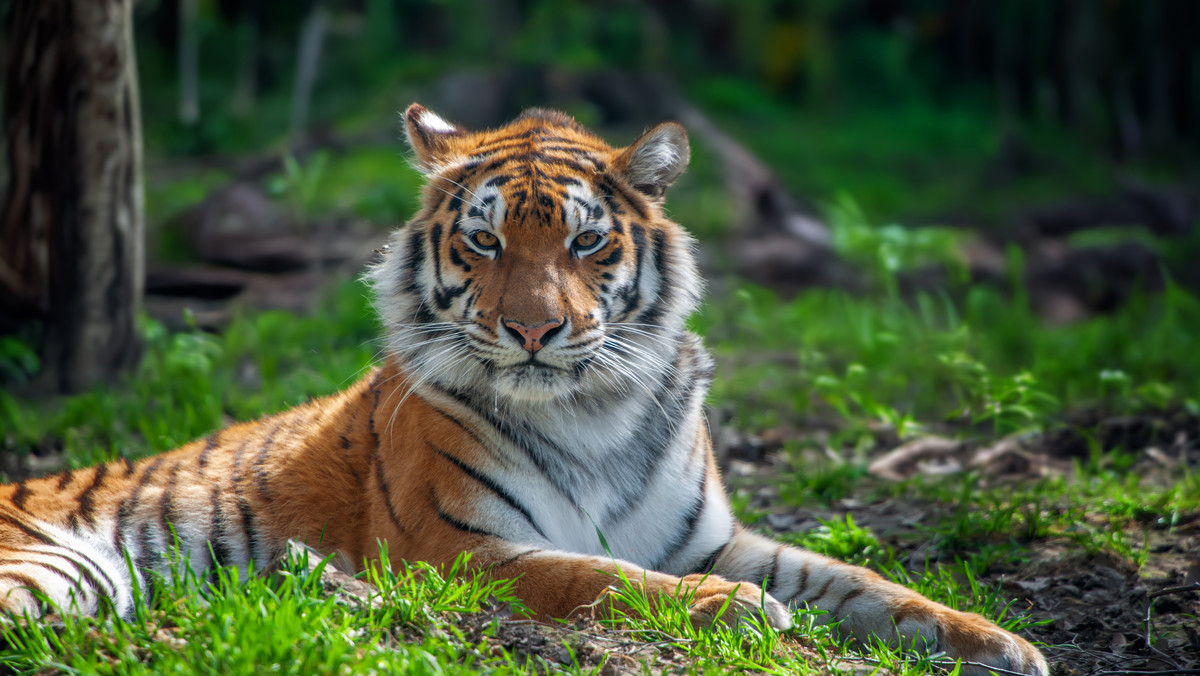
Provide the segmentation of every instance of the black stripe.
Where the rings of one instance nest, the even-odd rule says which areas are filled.
[[[634,242],[635,264],[634,276],[631,282],[621,288],[618,293],[625,305],[622,315],[624,317],[632,313],[640,303],[640,285],[643,268],[643,261],[646,244],[645,230],[642,226],[635,224],[632,227],[632,235]]]
[[[634,197],[622,184],[614,182],[606,181],[611,187],[612,192],[616,194],[625,201],[628,206],[631,207],[638,219],[643,220],[647,220],[647,213],[642,204],[643,197]]]
[[[49,536],[18,520],[6,514],[0,512],[0,521],[14,527],[40,543],[45,545],[58,546]]]
[[[837,605],[837,606],[830,611],[830,616],[836,620],[840,612],[846,603],[864,593],[862,588],[857,588],[847,593]]]
[[[221,486],[214,485],[211,491],[212,517],[210,533],[208,540],[210,560],[213,566],[209,573],[209,580],[215,583],[218,578],[217,568],[230,564],[231,552],[225,541],[226,533],[224,529],[227,520],[222,505]]]
[[[148,571],[154,570],[154,564],[160,552],[156,551],[153,526],[148,522],[142,524],[138,530],[138,539],[139,551],[137,557],[135,557],[135,565],[139,570]]]
[[[271,499],[268,485],[271,478],[266,470],[266,462],[275,440],[277,434],[285,422],[281,420],[269,431],[267,436],[257,453],[254,464],[255,486],[265,501]]]
[[[572,159],[550,155],[541,152],[535,151],[528,154],[528,158],[540,166],[547,167],[551,166],[558,167],[564,167],[571,171],[581,174],[586,174],[590,173],[589,169],[582,164]]]
[[[465,187],[459,186],[457,190],[450,200],[448,210],[457,215],[461,214],[463,205],[465,202],[463,196],[465,192]],[[440,231],[441,225],[437,226],[440,236]],[[437,248],[436,243],[435,244],[434,251],[436,252]],[[462,181],[458,181],[458,183],[462,183]]]
[[[777,562],[773,561],[770,563],[764,561],[753,574],[745,577],[744,581],[760,586],[766,581],[771,572],[772,566]]]
[[[476,432],[476,431],[452,414],[437,406],[429,404],[435,411],[468,434],[476,443],[480,448],[494,457],[497,457],[491,446],[485,442]]]
[[[261,545],[254,522],[253,511],[249,502],[244,496],[239,496],[237,504],[242,522],[242,526],[246,539],[248,553],[250,562],[254,562],[258,565],[263,565],[266,560],[266,556],[260,556]]]
[[[22,587],[27,587],[40,593],[45,595],[45,591],[33,579],[26,575],[21,573],[0,573],[0,579],[7,579],[16,582]]]
[[[615,226],[619,223],[615,216],[624,214],[625,210],[616,202],[614,189],[609,181],[597,181],[596,186],[600,192],[604,202],[607,206]],[[619,228],[616,229],[620,232]]]
[[[770,571],[764,581],[769,580],[771,585],[768,589],[768,593],[777,587],[778,579],[778,571],[780,556],[786,546],[784,545],[779,545],[775,550]]]
[[[462,460],[427,442],[430,448],[457,467],[463,472],[493,492],[512,508],[520,513],[540,536],[549,539],[535,521],[527,508],[493,479],[472,467]]]
[[[620,261],[623,253],[623,247],[619,244],[617,244],[606,258],[596,261],[597,265],[610,266]]]
[[[13,505],[19,509],[24,510],[24,505],[31,492],[23,479],[16,484],[16,490],[11,499]]]
[[[798,583],[797,590],[790,596],[797,597],[808,588],[808,583],[810,562],[806,561],[802,565],[801,569],[799,573],[797,583]]]
[[[652,568],[658,571],[689,542],[695,533],[699,519],[703,512],[706,504],[707,471],[702,471],[697,497],[688,511],[684,521],[684,529],[670,544],[664,553],[660,556],[659,560]]]
[[[518,560],[530,554],[531,554],[543,551],[542,549],[536,548],[531,548],[497,563],[492,566],[493,569],[501,569],[514,563]]]
[[[80,588],[80,581],[72,577],[64,570],[47,562],[39,561],[32,561],[9,559],[0,559],[0,566],[6,566],[11,565],[24,567],[31,566],[35,566],[43,570],[46,570],[56,575],[65,581],[72,587],[78,589]],[[0,572],[0,577],[6,577],[8,574]]]
[[[59,474],[59,480],[56,488],[58,491],[62,491],[74,480],[74,470],[68,469]]]
[[[29,552],[37,556],[48,556],[65,560],[78,570],[82,578],[96,591],[107,596],[106,592],[90,569],[86,567],[80,562],[60,552]],[[79,587],[78,581],[67,576],[60,569],[45,562],[13,559],[0,560],[0,565],[11,563],[18,564],[41,566],[63,574],[73,586]],[[98,566],[97,569],[105,579],[111,589],[116,593],[116,587]]]
[[[699,573],[703,574],[712,572],[716,564],[718,559],[730,542],[726,542],[715,550],[692,569],[691,573]]]
[[[450,307],[454,300],[465,293],[473,281],[469,279],[462,284],[452,287],[444,287],[440,285],[434,289],[434,298],[436,306],[441,310],[445,311]]]
[[[463,259],[459,252],[457,247],[452,244],[449,248],[449,256],[450,262],[461,269],[465,272],[469,272],[472,270],[472,266]]]
[[[658,286],[655,297],[646,309],[642,311],[637,320],[638,322],[648,324],[656,324],[660,323],[666,308],[672,305],[671,284],[668,283],[668,274],[665,257],[666,237],[662,231],[655,231],[652,236],[653,242],[652,258],[655,270],[658,275]]]
[[[434,274],[436,286],[442,286],[442,278],[440,262],[440,247],[443,229],[442,224],[436,224],[431,229],[429,235],[433,263],[434,263]]]
[[[128,528],[128,523],[136,510],[141,493],[150,480],[151,475],[159,468],[163,461],[163,457],[159,456],[144,469],[142,474],[130,495],[119,504],[118,511],[118,518],[117,525],[114,531],[114,547],[118,553],[124,550],[123,544],[125,532]]]
[[[142,490],[149,482],[150,478],[154,472],[156,472],[163,462],[164,458],[160,456],[153,461],[143,472],[139,480],[135,490]]]
[[[547,479],[575,509],[581,508],[576,499],[573,485],[566,485],[563,479],[573,479],[577,476],[563,464],[574,459],[559,446],[535,427],[522,425],[520,430],[515,429],[507,422],[492,415],[487,407],[476,404],[467,394],[445,388],[434,382],[431,387],[452,398],[478,415],[509,443],[524,453]]]
[[[108,473],[108,464],[103,464],[96,467],[93,480],[85,490],[78,495],[77,500],[78,507],[76,513],[81,518],[90,526],[94,527],[94,513],[95,507],[93,497],[94,492],[101,487]]]
[[[200,468],[206,467],[208,461],[208,457],[210,453],[219,443],[221,431],[217,431],[207,437],[206,440],[205,446],[201,453],[197,459],[197,462]]]
[[[378,489],[381,493],[390,519],[395,527],[402,533],[406,530],[391,499],[390,487],[386,479],[380,448],[380,441],[379,436],[375,429],[375,417],[380,401],[380,392],[375,382],[378,378],[378,371],[370,386],[374,394],[374,401],[368,419],[368,429],[372,436],[372,445],[370,454],[375,471]]]
[[[233,461],[231,491],[235,497],[241,520],[241,525],[246,542],[247,552],[249,560],[255,560],[258,545],[257,538],[254,531],[252,510],[241,486],[243,479],[243,473],[239,470],[242,458],[252,437],[246,437],[235,452]]]
[[[546,145],[538,147],[538,153],[551,152],[557,152],[568,153],[572,155],[574,159],[589,161],[595,163],[597,159],[594,152],[590,149],[582,146],[568,145]]]
[[[490,531],[472,525],[462,521],[444,511],[441,506],[435,490],[431,487],[430,492],[430,499],[439,518],[456,529],[471,534],[503,539],[498,535]]]
[[[178,516],[174,501],[174,494],[177,486],[178,474],[180,467],[180,463],[176,462],[169,471],[168,478],[163,490],[160,502],[160,515],[162,531],[165,539],[169,539],[168,534],[175,532],[175,539],[178,539],[178,532],[174,527]],[[176,542],[181,547],[189,546],[190,543]],[[168,542],[168,546],[173,543]]]
[[[426,255],[423,244],[423,239],[420,232],[414,231],[409,237],[404,264],[399,268],[400,278],[397,286],[402,290],[409,293],[418,293],[420,289],[417,285],[417,273],[424,264]]]
[[[64,559],[80,570],[86,579],[97,589],[102,589],[92,574],[92,569],[102,577],[112,593],[114,599],[120,590],[114,581],[108,575],[104,568],[92,558],[82,551],[62,548],[66,551],[44,552],[38,552],[43,554],[56,556]]]
[[[835,582],[836,576],[831,574],[819,592],[812,600],[814,602],[818,601],[826,595],[834,582]]]

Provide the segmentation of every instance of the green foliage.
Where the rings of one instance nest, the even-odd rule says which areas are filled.
[[[325,151],[317,151],[301,165],[289,151],[282,154],[283,173],[274,177],[268,181],[268,191],[272,196],[283,198],[291,207],[294,222],[302,222],[302,217],[313,213],[324,173],[329,161],[329,153]]]
[[[766,289],[743,285],[730,297],[711,300],[690,323],[722,357],[724,370],[713,389],[712,402],[731,408],[740,424],[750,427],[770,426],[782,419],[835,416],[849,426],[889,426],[905,437],[925,425],[948,419],[999,434],[1045,427],[1067,407],[1101,406],[1117,414],[1181,405],[1194,409],[1200,390],[1200,364],[1190,358],[1193,336],[1200,335],[1200,299],[1172,283],[1160,296],[1138,295],[1117,311],[1066,327],[1046,328],[1029,309],[1023,297],[980,285],[966,289],[959,304],[948,295],[920,294],[909,303],[890,295],[878,300],[861,299],[839,290],[811,290],[786,302]]]
[[[764,671],[772,673],[820,673],[822,664],[812,664],[798,651],[784,643],[760,610],[740,617],[735,626],[719,623],[711,627],[697,627],[688,612],[696,592],[681,585],[670,595],[648,594],[642,580],[629,577],[619,569],[613,583],[608,589],[607,597],[613,604],[611,613],[604,621],[607,625],[630,630],[638,640],[664,642],[707,667],[705,672],[726,673],[733,671]],[[810,629],[812,633],[805,635],[827,646],[833,642],[829,627],[822,627],[813,621],[807,611],[798,610],[796,624]],[[721,617],[732,601],[727,599],[716,614]]]
[[[366,574],[376,588],[369,602],[349,606],[323,591],[321,577],[328,558],[310,570],[306,553],[284,561],[279,572],[269,576],[243,575],[235,568],[218,569],[214,583],[199,581],[184,562],[174,558],[171,577],[155,579],[151,606],[138,606],[134,618],[128,621],[115,617],[86,618],[66,613],[58,625],[14,619],[0,630],[6,646],[0,653],[0,663],[13,673],[39,673],[47,669],[76,673],[133,674],[182,673],[260,673],[307,674],[322,673],[491,673],[497,669],[480,664],[481,653],[496,626],[484,626],[481,636],[470,639],[454,624],[459,615],[479,612],[485,603],[521,605],[512,595],[512,581],[491,581],[465,568],[468,557],[464,554],[443,572],[425,564],[410,564],[397,571],[375,565]]]
[[[962,231],[948,228],[907,228],[895,223],[879,227],[870,223],[858,203],[846,193],[839,193],[825,211],[832,235],[834,251],[869,274],[892,295],[898,294],[896,276],[903,271],[929,266],[944,266],[956,282],[966,281],[968,272],[961,251]]]
[[[873,564],[887,566],[893,561],[894,556],[890,549],[884,547],[871,531],[856,524],[851,515],[847,514],[844,521],[830,520],[820,520],[821,525],[807,532],[785,536],[785,540],[816,553],[857,565],[865,566]]]
[[[35,350],[29,345],[16,336],[5,335],[0,337],[0,384],[25,382],[34,376],[40,368],[40,360]]]
[[[72,468],[116,457],[136,457],[177,447],[224,425],[229,420],[249,420],[346,387],[372,363],[378,330],[363,284],[345,284],[322,303],[317,315],[303,318],[279,310],[235,319],[220,337],[197,331],[173,334],[149,319],[141,322],[147,352],[138,368],[117,385],[100,385],[89,392],[49,405],[20,401],[0,391],[0,427],[17,450],[30,448],[47,439],[58,439]]]
[[[323,171],[319,187],[313,199],[312,210],[322,213],[341,213],[352,212],[360,217],[382,227],[397,227],[417,211],[423,178],[410,164],[398,144],[394,147],[365,147],[331,156]]]

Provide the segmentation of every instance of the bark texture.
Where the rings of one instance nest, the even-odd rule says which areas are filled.
[[[13,0],[6,26],[7,66],[4,114],[9,178],[0,218],[0,331],[11,331],[32,323],[40,326],[43,371],[38,382],[43,389],[72,393],[111,376],[133,362],[139,353],[135,317],[141,300],[144,274],[144,253],[140,126],[131,23],[131,0]]]

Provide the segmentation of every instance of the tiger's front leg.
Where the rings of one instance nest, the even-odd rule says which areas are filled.
[[[619,603],[610,591],[623,587],[622,576],[649,596],[691,596],[689,615],[696,626],[708,626],[718,622],[735,625],[745,617],[759,618],[764,616],[775,629],[784,630],[791,627],[791,614],[786,606],[763,592],[758,585],[726,580],[716,575],[691,574],[681,577],[642,568],[633,563],[604,557],[517,545],[497,539],[483,537],[467,550],[472,552],[471,566],[486,571],[496,579],[514,579],[516,596],[529,608],[537,619],[545,621],[576,616],[582,613],[604,614]]]
[[[873,571],[841,562],[798,548],[785,545],[740,529],[716,560],[714,572],[730,580],[745,580],[762,584],[771,595],[794,606],[804,603],[827,613],[825,621],[839,621],[839,630],[861,644],[877,638],[894,647],[900,646],[930,653],[943,652],[950,658],[964,660],[963,674],[970,676],[990,674],[988,667],[1037,676],[1048,675],[1048,666],[1042,654],[1028,642],[976,614],[960,612],[934,602],[911,590],[886,580]]]

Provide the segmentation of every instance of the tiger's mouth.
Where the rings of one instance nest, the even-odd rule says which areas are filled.
[[[528,360],[509,368],[518,370],[529,369],[544,369],[565,372],[569,372],[569,370],[563,367],[554,365],[536,358],[535,354]]]
[[[579,385],[571,370],[535,359],[504,367],[497,372],[493,381],[493,387],[500,393],[513,399],[532,402],[542,402],[572,395]]]

